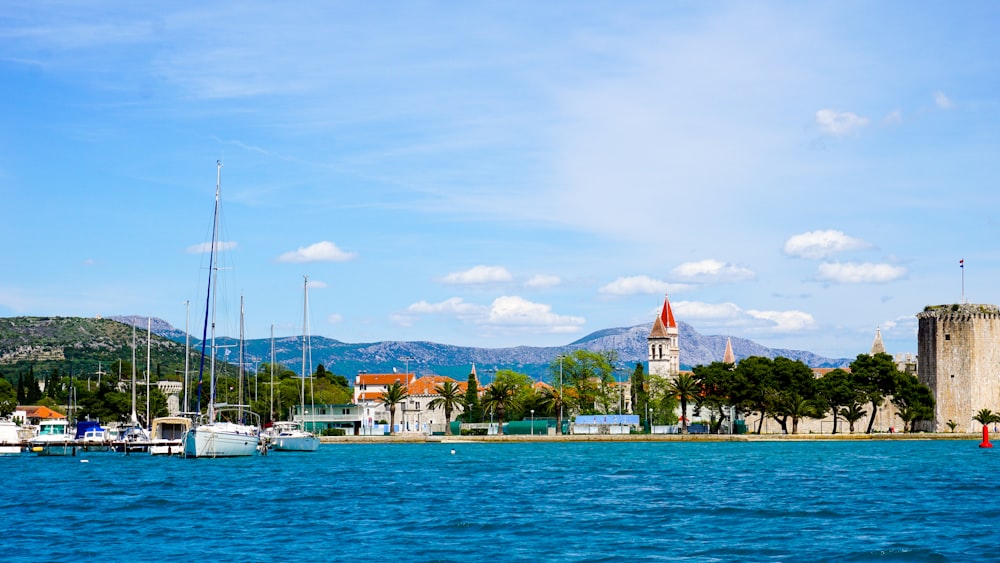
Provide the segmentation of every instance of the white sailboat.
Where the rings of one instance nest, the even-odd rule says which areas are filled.
[[[309,339],[308,306],[308,276],[304,276],[304,304],[302,380],[300,398],[300,413],[302,417],[301,424],[295,420],[275,422],[268,439],[272,449],[276,451],[297,451],[312,452],[318,449],[320,442],[319,438],[304,429],[305,425],[305,382],[311,368],[311,360],[307,358],[310,344]]]
[[[221,183],[221,169],[222,165],[220,160],[217,164],[217,179],[209,271],[209,287],[206,311],[206,321],[211,313],[210,389],[206,421],[191,428],[184,434],[183,445],[185,457],[236,457],[251,456],[257,454],[260,441],[259,417],[245,405],[216,403],[215,380],[216,349],[215,334],[216,321],[215,316],[217,268],[214,262],[218,246],[219,227],[218,223]],[[202,366],[205,360],[205,339],[203,334],[202,355]]]

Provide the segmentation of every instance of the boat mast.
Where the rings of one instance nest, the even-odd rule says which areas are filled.
[[[133,426],[138,424],[136,408],[137,396],[136,365],[136,332],[135,319],[133,316],[132,323],[132,367],[131,390],[131,422]]]
[[[185,356],[184,379],[183,406],[183,412],[189,412],[189,400],[188,396],[189,390],[189,370],[190,348],[189,318],[190,316],[190,300],[186,300],[185,303],[186,310],[185,331]]]
[[[146,377],[146,424],[151,425],[150,398],[151,361],[151,317],[147,317],[147,354]]]
[[[210,367],[211,375],[211,395],[209,399],[210,407],[214,396],[214,361],[215,357],[214,336],[214,310],[212,296],[213,278],[215,271],[214,262],[218,231],[218,221],[221,181],[221,160],[217,160],[217,182],[215,196],[215,203],[213,216],[212,241],[210,247],[210,256],[208,282],[208,287],[206,293],[206,303],[202,337],[201,356],[199,370],[197,394],[197,412],[201,412],[201,404],[206,345],[208,341],[208,327],[211,309],[212,327],[212,343],[211,358],[212,362]],[[214,413],[214,408],[210,408],[209,415],[209,421]]]
[[[274,330],[274,324],[272,323],[270,328],[271,346],[271,360],[269,372],[270,372],[270,401],[269,422],[273,422],[275,417],[274,416],[274,381],[275,359]]]
[[[305,388],[305,383],[310,367],[307,361],[308,335],[309,331],[308,322],[308,275],[304,275],[304,305],[303,328],[302,367],[302,374],[300,398],[300,414],[302,417],[302,430],[305,430],[304,404]]]
[[[216,396],[215,366],[216,360],[216,315],[217,291],[211,291],[213,287],[217,288],[218,267],[213,263],[218,241],[218,218],[220,202],[221,180],[221,161],[217,161],[217,181],[213,222],[213,230],[211,247],[210,274],[211,319],[210,386],[210,391],[208,401],[208,417],[210,422],[214,422],[215,414],[214,404]]]
[[[239,378],[238,391],[239,415],[242,422],[242,412],[244,401],[244,380],[245,374],[244,351],[244,297],[241,293],[240,300],[239,351]]]

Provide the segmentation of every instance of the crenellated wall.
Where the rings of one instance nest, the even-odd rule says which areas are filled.
[[[918,316],[918,378],[932,389],[935,397],[935,418],[930,429],[941,432],[949,431],[948,420],[954,421],[958,432],[978,432],[982,427],[972,419],[978,411],[985,408],[995,412],[1000,411],[1000,308],[994,305],[968,304],[928,306]]]

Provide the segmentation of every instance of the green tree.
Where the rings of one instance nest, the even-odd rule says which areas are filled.
[[[15,411],[17,404],[17,392],[7,379],[0,377],[0,417],[8,417]]]
[[[539,403],[542,407],[542,411],[551,416],[555,416],[556,420],[557,428],[556,432],[561,435],[562,433],[562,424],[563,410],[565,406],[565,401],[562,392],[556,387],[543,387],[541,391],[541,395]]]
[[[677,397],[670,389],[672,381],[668,378],[654,375],[651,374],[648,379],[649,399],[648,405],[650,410],[649,417],[651,425],[660,424],[672,425],[678,422],[676,411],[678,406]]]
[[[452,435],[450,423],[453,410],[460,407],[464,401],[464,395],[460,386],[452,381],[446,381],[441,384],[435,386],[434,390],[437,396],[428,403],[428,409],[432,409],[443,408],[445,416],[445,435]]]
[[[833,426],[832,433],[836,435],[840,408],[858,401],[857,392],[851,385],[850,374],[842,369],[838,368],[825,373],[817,382],[817,399],[824,411],[828,409],[833,413]]]
[[[681,429],[682,434],[688,434],[688,415],[687,406],[689,401],[696,398],[700,389],[698,383],[691,374],[681,373],[674,377],[670,383],[669,388],[669,392],[675,396],[680,403],[681,409]]]
[[[720,362],[714,362],[706,366],[697,366],[693,368],[693,376],[697,382],[701,393],[699,403],[701,407],[719,415],[716,420],[713,414],[711,433],[717,433],[725,419],[730,416],[726,413],[740,403],[739,387],[733,365]]]
[[[637,414],[640,416],[641,424],[644,428],[648,424],[647,415],[648,392],[644,367],[641,362],[637,362],[630,379],[630,399],[633,411],[633,414]]]
[[[887,396],[895,394],[897,381],[900,373],[892,357],[885,353],[878,353],[873,356],[866,354],[859,354],[855,361],[850,364],[853,386],[863,393],[871,408],[870,417],[866,433],[871,434],[879,406]]]
[[[407,388],[398,381],[395,381],[386,388],[377,400],[390,410],[390,434],[394,434],[394,425],[396,410],[396,405],[405,401],[408,396]]]
[[[765,417],[769,415],[768,407],[771,394],[776,388],[773,371],[773,362],[768,358],[760,356],[751,356],[741,360],[734,371],[735,380],[734,385],[741,400],[742,409],[747,412],[758,412],[760,416],[756,433],[761,433]]]
[[[516,397],[517,387],[510,381],[495,381],[490,386],[486,388],[483,398],[482,405],[486,410],[495,414],[499,425],[499,434],[503,436],[503,425],[507,410],[513,406],[516,406]]]
[[[895,391],[891,399],[892,404],[897,407],[897,414],[904,423],[904,433],[914,430],[913,426],[915,422],[932,420],[934,416],[934,396],[929,387],[923,384],[912,374],[899,371],[895,387]]]
[[[479,397],[477,379],[475,373],[469,373],[465,396],[464,404],[464,411],[462,415],[463,420],[468,423],[478,422],[483,419]]]

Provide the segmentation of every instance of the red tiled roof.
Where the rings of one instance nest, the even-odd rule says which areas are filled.
[[[409,395],[437,395],[434,388],[446,382],[452,382],[464,392],[467,387],[467,382],[459,382],[449,377],[436,375],[428,375],[415,380],[407,388]]]
[[[65,419],[66,416],[45,406],[19,406],[17,410],[23,410],[28,418],[49,419]]]
[[[405,385],[411,383],[415,377],[415,373],[389,373],[381,374],[363,373],[357,375],[355,379],[355,385],[390,385],[397,381]]]

